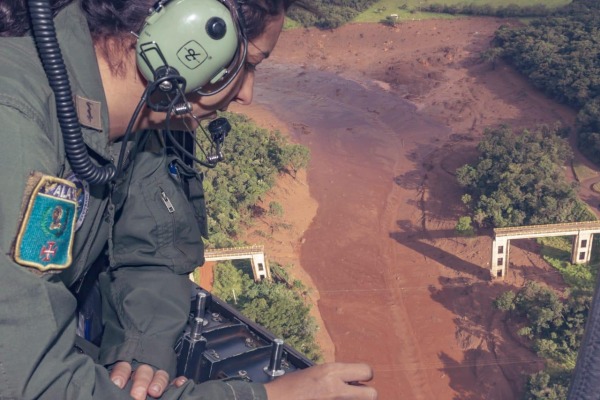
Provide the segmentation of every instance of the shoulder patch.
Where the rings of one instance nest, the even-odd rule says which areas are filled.
[[[67,180],[45,175],[33,174],[28,181],[28,187],[33,188],[29,200],[25,202],[24,212],[17,236],[14,252],[15,261],[21,265],[37,269],[42,272],[65,269],[69,267],[72,261],[72,249],[75,230],[77,206],[77,188],[75,184]]]
[[[87,214],[89,206],[89,196],[90,198],[89,188],[86,182],[79,179],[73,171],[65,178],[69,181],[73,183],[76,187],[76,192],[75,190],[77,206],[76,230],[79,230]]]

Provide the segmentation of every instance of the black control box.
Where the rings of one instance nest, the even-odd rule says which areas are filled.
[[[241,379],[254,382],[265,383],[280,376],[311,366],[312,362],[261,326],[243,316],[234,308],[210,293],[196,286],[192,292],[190,316],[188,325],[176,348],[178,355],[177,376],[183,375],[199,383],[215,379]]]

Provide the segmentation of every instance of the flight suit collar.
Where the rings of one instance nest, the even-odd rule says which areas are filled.
[[[86,144],[99,155],[108,160],[112,160],[114,151],[109,140],[109,121],[108,108],[94,47],[87,23],[79,2],[75,1],[69,5],[57,15],[55,22],[58,42],[61,47],[63,58],[69,74],[69,78],[79,121],[82,126],[82,133]]]

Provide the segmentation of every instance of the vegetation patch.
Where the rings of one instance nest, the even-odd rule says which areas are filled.
[[[235,156],[205,172],[204,186],[208,211],[209,237],[207,244],[212,247],[228,247],[242,245],[237,238],[243,230],[250,226],[260,198],[275,185],[278,174],[286,173],[295,177],[296,172],[308,165],[310,154],[308,148],[290,142],[279,131],[269,131],[258,127],[245,116],[227,113],[227,117],[232,126],[232,132],[225,142],[224,151]],[[311,305],[305,300],[309,290],[299,280],[291,280],[286,269],[271,262],[271,273],[274,278],[273,282],[256,282],[251,278],[252,272],[248,263],[238,262],[234,265],[230,262],[221,262],[214,270],[213,293],[240,310],[243,314],[259,323],[314,361],[321,361],[321,352],[315,340],[315,334],[318,327],[310,313]],[[281,203],[272,200],[266,212],[276,220],[285,213]],[[199,283],[199,275],[195,271],[194,278]],[[199,132],[198,138],[201,143],[203,138]]]
[[[311,0],[314,11],[303,10],[299,7],[292,7],[288,15],[290,20],[285,24],[286,28],[301,26],[314,26],[324,29],[333,29],[349,22],[383,23],[392,26],[401,21],[410,20],[453,18],[466,15],[491,16],[516,18],[539,17],[552,15],[563,6],[570,4],[569,0],[523,0],[518,2],[512,0],[371,0]]]
[[[521,326],[517,333],[531,340],[533,350],[547,361],[545,369],[529,377],[525,399],[533,400],[550,399],[565,399],[575,365],[591,303],[598,271],[599,257],[597,251],[592,254],[592,261],[588,264],[579,264],[575,265],[570,263],[572,237],[550,237],[538,239],[542,246],[542,255],[553,267],[560,271],[569,288],[563,292],[557,292],[539,283],[529,281],[518,292],[508,291],[503,293],[495,299],[494,304],[498,309],[507,312],[507,320],[515,326]],[[593,247],[600,246],[600,240],[594,239]]]
[[[321,361],[322,356],[319,348],[316,343],[315,337],[318,327],[315,320],[310,314],[311,307],[305,299],[308,290],[300,280],[291,280],[286,269],[271,262],[271,271],[274,278],[274,282],[264,282],[256,283],[251,277],[251,272],[246,265],[235,266],[230,262],[221,262],[215,270],[215,283],[213,287],[213,293],[239,310],[245,315],[266,327],[277,336],[282,338],[291,346],[301,352],[310,359],[316,362]]]
[[[588,179],[598,176],[598,172],[590,168],[584,164],[580,162],[574,161],[572,164],[573,171],[577,181],[582,182]]]
[[[278,131],[270,131],[258,127],[245,116],[228,113],[226,115],[232,126],[232,132],[225,141],[224,151],[232,156],[225,162],[220,163],[213,169],[205,170],[204,188],[208,212],[209,245],[215,247],[228,247],[238,245],[237,237],[246,224],[251,223],[253,214],[260,199],[276,182],[277,174],[286,173],[294,176],[298,170],[306,167],[310,159],[310,153],[307,147],[292,143]]]
[[[600,164],[600,87],[597,83],[600,76],[600,65],[597,61],[600,54],[600,3],[595,0],[579,0],[573,2],[556,12],[551,17],[533,20],[530,24],[522,27],[502,27],[496,34],[494,44],[502,50],[503,57],[513,65],[536,86],[555,99],[578,110],[577,122],[578,146],[585,155],[596,164]]]
[[[459,235],[467,237],[471,237],[475,235],[475,233],[474,229],[472,225],[472,220],[470,216],[461,216],[463,217],[459,217],[458,221],[455,227],[455,230]]]
[[[489,15],[511,17],[527,15],[546,15],[554,9],[569,4],[569,0],[524,0],[517,3],[513,0],[488,0],[476,1],[454,0],[381,0],[376,2],[355,17],[353,22],[384,22],[388,15],[397,14],[399,20],[407,20],[441,18],[450,18],[457,15]]]
[[[507,291],[500,295],[494,303],[497,308],[507,313],[508,321],[517,326],[524,326],[516,332],[532,341],[532,348],[538,355],[546,360],[546,368],[542,371],[529,377],[525,399],[562,399],[566,397],[570,376],[575,366],[578,352],[583,335],[586,321],[591,301],[591,294],[587,292],[575,291],[560,294],[541,284],[530,281],[521,289],[517,292]]]
[[[516,135],[508,126],[502,126],[495,129],[487,129],[478,147],[480,154],[478,161],[474,165],[468,164],[458,169],[456,174],[459,184],[466,189],[468,196],[463,196],[463,200],[472,212],[473,219],[479,226],[502,227],[596,220],[585,203],[578,199],[574,186],[566,181],[562,167],[572,156],[568,143],[556,133],[561,129],[541,126],[534,130],[525,130]]]
[[[566,284],[570,287],[576,290],[582,290],[588,292],[593,292],[595,285],[595,277],[597,273],[597,266],[595,263],[585,264],[571,264],[570,260],[573,242],[574,237],[550,237],[537,239],[542,246],[541,253],[543,257],[547,262],[561,273]],[[600,243],[595,242],[594,246],[600,245]]]

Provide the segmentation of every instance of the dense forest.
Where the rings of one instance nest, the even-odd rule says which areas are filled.
[[[209,245],[216,247],[225,247],[237,245],[237,236],[244,227],[244,223],[250,222],[252,216],[257,210],[256,205],[264,194],[275,185],[277,174],[288,173],[294,176],[297,170],[307,167],[311,155],[306,147],[290,142],[279,132],[259,128],[243,115],[227,113],[227,117],[232,126],[232,133],[227,138],[224,151],[229,158],[212,169],[205,171],[204,186],[208,211]]]
[[[315,26],[319,28],[328,29],[336,28],[353,19],[360,13],[376,2],[378,0],[311,0],[310,4],[314,9],[307,11],[297,7],[290,10],[289,17],[305,26]]]
[[[518,27],[504,26],[497,32],[494,43],[501,51],[496,54],[505,58],[536,85],[552,97],[579,110],[577,131],[579,140],[578,145],[582,152],[596,163],[600,165],[600,3],[596,0],[577,0],[556,12],[551,17],[535,20],[524,26]]]
[[[480,154],[478,161],[473,165],[465,165],[457,170],[457,180],[467,191],[462,200],[469,208],[475,222],[481,227],[501,227],[595,220],[594,216],[583,202],[578,199],[574,186],[566,181],[561,167],[573,156],[565,139],[560,136],[562,129],[543,126],[516,134],[506,125],[498,128],[487,130],[478,146]]]
[[[599,260],[597,255],[593,256],[591,263],[586,265],[574,265],[569,263],[571,248],[571,238],[545,238],[541,240],[543,257],[562,274],[569,287],[561,294],[541,284],[531,281],[526,284],[516,292],[508,291],[500,295],[495,301],[495,306],[506,313],[506,323],[521,336],[529,340],[534,351],[546,360],[545,369],[529,377],[525,399],[532,400],[550,399],[559,400],[565,399],[572,373],[574,369],[594,291]],[[600,246],[600,241],[595,238],[593,246]]]
[[[425,5],[420,10],[435,13],[441,13],[455,15],[490,16],[505,18],[543,17],[552,15],[555,11],[547,7],[543,4],[530,5],[526,6],[514,4],[510,4],[503,6],[493,6],[489,4],[479,4],[475,3],[447,4],[434,3]]]

